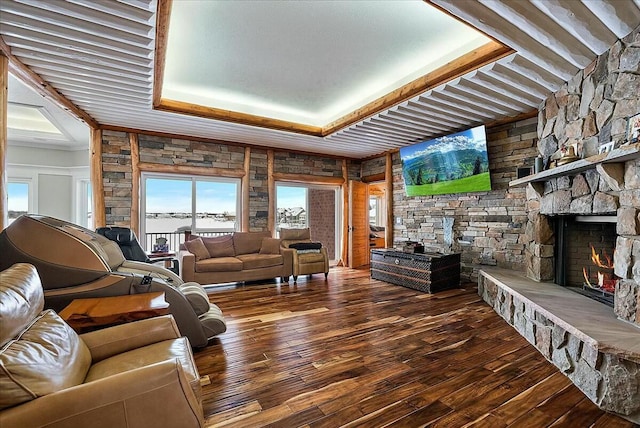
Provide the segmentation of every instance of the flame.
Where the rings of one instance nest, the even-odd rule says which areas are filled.
[[[601,255],[596,252],[592,244],[591,247],[591,252],[592,254],[591,259],[592,261],[597,267],[609,269],[613,268],[613,264],[611,259],[607,254],[605,250],[603,250],[603,256],[605,260],[604,263],[601,259],[600,256]]]
[[[585,281],[585,285],[591,288],[598,289],[602,289],[606,291],[613,292],[615,288],[615,284],[618,282],[612,274],[613,279],[605,279],[608,274],[598,271],[597,274],[597,284],[592,284],[590,279],[589,270],[587,267],[583,267],[583,274]],[[591,260],[596,267],[604,269],[613,269],[614,265],[612,260],[603,249],[602,256],[597,253],[593,245],[590,245],[591,249]]]

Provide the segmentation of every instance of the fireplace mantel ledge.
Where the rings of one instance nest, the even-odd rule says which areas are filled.
[[[612,308],[553,283],[545,283],[537,282],[525,277],[522,273],[503,269],[492,268],[481,270],[479,274],[489,278],[500,287],[507,290],[513,295],[522,300],[529,303],[537,311],[564,329],[601,352],[618,355],[640,362],[640,328],[619,319],[615,315]]]
[[[518,179],[510,182],[508,186],[513,187],[522,186],[531,183],[546,181],[556,177],[573,175],[590,169],[594,169],[599,165],[613,163],[621,163],[638,158],[640,158],[640,143],[625,145],[606,153],[600,154],[579,160]]]

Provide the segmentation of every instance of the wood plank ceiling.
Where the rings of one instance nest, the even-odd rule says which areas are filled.
[[[103,127],[120,127],[242,143],[274,148],[357,158],[368,157],[433,137],[534,111],[547,96],[604,52],[619,38],[624,37],[640,24],[640,0],[601,1],[531,0],[527,1],[491,0],[470,1],[430,0],[433,4],[475,27],[517,52],[427,91],[326,137],[318,137],[152,110],[154,63],[156,0],[129,0],[102,2],[87,0],[50,1],[46,0],[1,0],[0,5],[0,35],[12,54]]]

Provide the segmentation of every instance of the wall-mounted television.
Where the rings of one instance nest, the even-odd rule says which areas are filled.
[[[489,171],[485,125],[453,134],[437,138],[401,148],[400,153],[406,196],[421,196],[486,191],[491,190],[491,183]]]

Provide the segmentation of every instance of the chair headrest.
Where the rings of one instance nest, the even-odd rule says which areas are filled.
[[[125,245],[137,240],[133,232],[130,228],[122,227],[118,227],[112,226],[110,227],[102,227],[97,229],[96,232],[117,243]]]
[[[0,347],[12,339],[28,325],[39,314],[43,311],[44,305],[43,289],[40,278],[36,269],[33,265],[25,263],[17,263],[5,270],[0,272]]]

